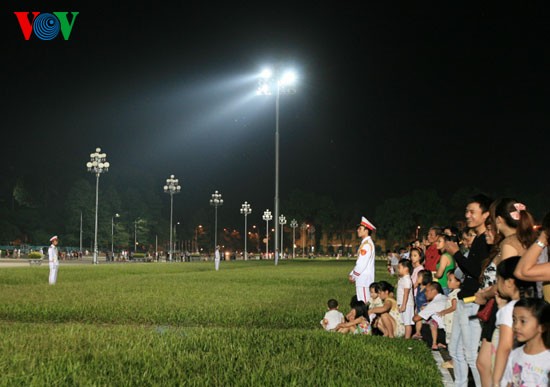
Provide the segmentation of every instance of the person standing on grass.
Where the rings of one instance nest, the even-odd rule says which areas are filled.
[[[51,244],[48,250],[49,268],[50,268],[49,279],[49,285],[53,285],[56,283],[59,264],[58,257],[58,251],[57,247],[58,241],[58,236],[53,236],[50,240]]]
[[[476,386],[481,386],[481,378],[476,364],[481,336],[481,328],[480,321],[476,316],[480,306],[472,301],[480,286],[479,279],[482,272],[482,263],[489,255],[489,247],[486,240],[486,221],[490,214],[492,199],[482,194],[478,194],[469,199],[465,211],[466,225],[476,230],[476,235],[467,258],[462,254],[457,243],[453,241],[445,241],[445,250],[452,255],[458,267],[464,275],[460,287],[449,348],[449,353],[453,360],[456,387],[464,387],[468,386],[468,370],[471,371]]]
[[[349,281],[354,284],[355,282],[357,299],[366,303],[370,302],[370,292],[369,288],[371,283],[375,282],[375,249],[374,244],[371,238],[371,233],[376,230],[375,226],[364,217],[362,217],[361,222],[358,226],[357,231],[358,238],[361,238],[361,242],[358,252],[358,257],[354,268],[349,275]]]

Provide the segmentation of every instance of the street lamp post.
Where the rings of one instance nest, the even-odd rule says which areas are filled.
[[[202,228],[202,225],[200,225],[195,228],[195,250],[197,254],[199,252],[198,241],[198,230]]]
[[[277,79],[273,76],[273,72],[270,70],[264,70],[261,75],[258,90],[258,94],[269,95],[273,94],[273,88],[275,92],[275,187],[274,210],[275,219],[278,219],[279,215],[279,100],[281,94],[288,94],[295,93],[295,89],[292,87],[296,79],[296,75],[291,71],[287,71],[281,74],[278,74],[279,78]],[[278,244],[279,236],[277,227],[275,227],[275,236],[274,240],[275,252],[275,265],[278,265]]]
[[[268,257],[269,235],[269,221],[273,219],[273,217],[271,211],[268,209],[267,208],[264,212],[263,217],[262,217],[265,222],[266,220],[266,260]]]
[[[114,261],[114,219],[115,217],[117,218],[121,216],[117,213],[112,217],[112,221],[111,246],[111,260]]]
[[[290,226],[293,230],[293,260],[295,257],[295,229],[298,227],[298,223],[296,219],[292,219],[290,223]]]
[[[90,154],[90,161],[86,165],[88,171],[95,174],[96,178],[96,188],[95,211],[95,224],[94,241],[93,264],[98,264],[97,231],[98,233],[98,194],[99,178],[101,174],[108,171],[110,164],[106,160],[106,153],[101,153],[101,149],[98,147],[95,152]]]
[[[305,257],[305,248],[306,236],[306,232],[309,226],[308,224],[304,223],[303,222],[301,226],[302,234],[301,233],[302,241],[302,247],[303,245],[302,252],[302,257]]]
[[[214,206],[215,210],[215,219],[214,238],[215,236],[214,250],[214,252],[217,246],[217,207],[223,205],[223,201],[221,193],[220,194],[217,190],[211,195],[212,197],[210,200],[210,205]]]
[[[250,204],[249,204],[245,201],[242,205],[240,211],[244,216],[245,223],[244,232],[244,260],[247,260],[247,241],[248,237],[247,228],[247,217],[252,211]]]
[[[281,245],[280,251],[280,255],[281,253],[283,258],[284,257],[284,253],[283,246],[284,235],[283,230],[284,230],[284,226],[287,222],[286,218],[285,216],[281,214],[279,217],[279,222],[281,229],[281,233],[280,238],[281,236],[281,240],[280,247]]]
[[[175,246],[173,250],[174,251],[177,253],[178,249],[177,229],[177,226],[181,224],[180,223],[179,221],[174,224],[174,246]],[[177,262],[177,258],[176,256],[176,260]]]
[[[170,177],[166,181],[166,185],[164,185],[164,192],[170,194],[170,229],[169,260],[171,263],[173,254],[172,234],[173,214],[173,195],[179,193],[181,189],[178,178],[177,180],[174,175],[170,175]]]

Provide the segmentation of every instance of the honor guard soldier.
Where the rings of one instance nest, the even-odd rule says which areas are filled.
[[[58,251],[57,247],[58,241],[58,236],[53,236],[50,240],[51,244],[48,250],[49,266],[50,270],[49,277],[49,285],[53,285],[56,283],[59,264],[58,257]]]
[[[358,226],[357,230],[357,234],[361,241],[358,251],[358,257],[354,268],[349,275],[349,281],[355,283],[357,299],[366,303],[370,302],[370,292],[369,288],[375,279],[375,249],[374,244],[371,238],[371,234],[377,228],[363,216],[361,222]]]

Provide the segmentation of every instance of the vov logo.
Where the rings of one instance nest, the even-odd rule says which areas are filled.
[[[36,37],[42,40],[51,40],[58,36],[60,30],[65,41],[68,40],[70,36],[77,16],[80,12],[70,12],[72,16],[70,23],[68,16],[69,12],[54,12],[50,13],[32,12],[14,12],[22,31],[25,40],[30,40],[31,35],[33,32]],[[32,19],[28,18],[32,13]]]

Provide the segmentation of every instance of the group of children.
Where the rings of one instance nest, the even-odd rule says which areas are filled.
[[[399,277],[396,288],[386,281],[375,282],[370,285],[370,301],[366,304],[353,296],[349,312],[345,317],[338,309],[338,302],[333,299],[328,302],[328,310],[321,323],[325,330],[343,333],[382,335],[388,337],[400,337],[424,340],[433,351],[447,346],[453,329],[453,320],[460,284],[460,275],[451,270],[446,273],[445,289],[440,283],[433,280],[432,272],[428,270],[413,270],[414,259],[411,254],[411,259],[400,259],[396,269]],[[493,340],[494,366],[502,375],[501,386],[514,385],[520,376],[525,383],[529,377],[533,381],[547,380],[550,369],[550,305],[538,298],[520,298],[520,293],[506,273],[510,271],[503,267],[497,270],[499,311],[497,317],[497,336],[501,326],[506,328],[506,332],[514,332],[505,336],[507,344],[511,350],[506,360],[499,362],[498,352],[504,343],[499,344],[498,336]],[[514,338],[519,346],[511,349]],[[505,264],[512,265],[513,260]]]

